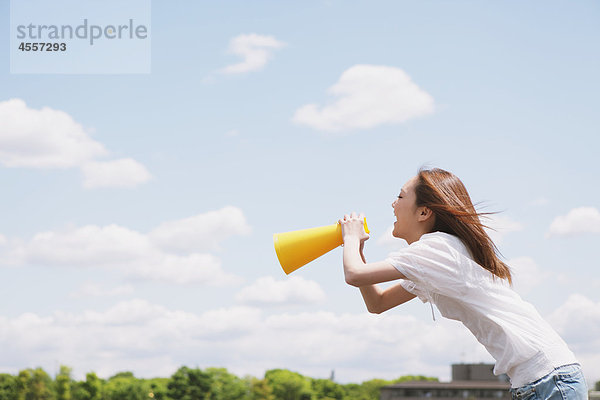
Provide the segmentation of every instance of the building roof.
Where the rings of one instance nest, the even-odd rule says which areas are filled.
[[[447,382],[425,381],[411,381],[384,386],[382,389],[490,389],[506,390],[511,387],[509,382],[493,381],[457,381]]]

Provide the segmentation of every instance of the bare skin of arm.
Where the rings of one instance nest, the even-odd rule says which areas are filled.
[[[384,261],[369,263],[365,262],[360,250],[361,242],[368,239],[367,235],[362,237],[349,235],[344,238],[343,262],[345,279],[347,283],[353,286],[360,287],[400,279],[406,279],[404,275],[388,262]]]
[[[406,291],[399,283],[384,289],[383,289],[374,284],[359,286],[360,291],[368,311],[372,313],[379,314],[415,298],[416,296]],[[367,266],[367,263],[363,252],[364,244],[364,240],[360,242],[359,251],[360,258],[363,264]]]
[[[375,285],[371,285],[359,287],[364,301],[367,307],[367,310],[371,313],[379,314],[415,298],[416,296],[407,291],[398,283],[388,288],[382,289]]]

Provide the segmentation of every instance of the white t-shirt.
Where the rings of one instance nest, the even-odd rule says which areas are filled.
[[[408,291],[418,296],[422,301],[435,304],[444,317],[462,322],[497,361],[493,372],[497,375],[505,373],[510,377],[512,387],[519,387],[536,380],[550,373],[555,367],[578,362],[566,344],[541,316],[531,304],[522,300],[518,294],[512,290],[506,280],[496,277],[473,260],[469,251],[458,237],[442,232],[434,232],[422,236],[420,240],[397,252],[392,252],[386,260],[407,278],[401,285]]]

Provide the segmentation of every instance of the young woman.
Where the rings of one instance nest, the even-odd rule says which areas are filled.
[[[346,282],[359,288],[368,310],[373,313],[381,313],[416,297],[436,305],[443,317],[461,321],[496,360],[494,374],[507,374],[511,381],[511,392],[514,399],[587,399],[586,383],[576,358],[556,332],[544,321],[532,305],[522,300],[511,288],[511,273],[509,267],[499,259],[496,247],[486,232],[462,182],[452,173],[439,169],[421,169],[418,174],[407,182],[392,205],[396,219],[392,236],[408,241],[409,246],[392,254],[384,261],[367,263],[363,254],[363,244],[370,236],[364,232],[363,216],[353,213],[340,220],[344,242],[343,263]],[[375,284],[400,279],[397,284],[382,289]]]

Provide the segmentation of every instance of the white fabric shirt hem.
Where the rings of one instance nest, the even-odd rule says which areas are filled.
[[[571,351],[563,346],[559,345],[550,348],[546,348],[544,352],[540,351],[535,356],[524,362],[510,369],[507,374],[511,380],[511,388],[517,388],[536,381],[547,375],[560,366],[576,363],[578,362]]]

